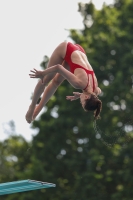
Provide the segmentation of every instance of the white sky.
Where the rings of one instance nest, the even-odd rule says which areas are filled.
[[[40,64],[43,59],[43,56],[46,55],[50,56],[55,47],[61,42],[65,40],[70,40],[68,37],[68,32],[66,29],[74,28],[75,29],[79,29],[83,28],[82,22],[82,18],[77,10],[78,10],[78,2],[89,2],[89,0],[28,0],[0,0],[0,73],[0,121],[0,140],[4,140],[8,135],[3,131],[3,126],[11,120],[15,121],[16,131],[17,133],[23,135],[27,140],[31,140],[33,134],[33,130],[29,127],[32,126],[28,124],[25,119],[25,114],[31,101],[30,98],[36,84],[38,80],[31,80],[28,75],[30,70],[33,68],[41,69]],[[92,0],[98,10],[101,8],[104,2],[111,4],[114,0]]]

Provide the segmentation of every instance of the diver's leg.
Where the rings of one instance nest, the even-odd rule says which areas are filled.
[[[56,91],[60,84],[64,81],[64,77],[57,73],[55,77],[53,79],[45,89],[43,95],[39,104],[40,105],[37,105],[35,109],[33,115],[33,119],[31,120],[34,120],[39,113],[49,100],[51,97]]]
[[[25,117],[28,123],[31,123],[32,119],[32,117],[34,110],[36,106],[36,104],[39,98],[43,92],[47,84],[54,78],[55,74],[56,73],[51,73],[46,76],[45,76],[43,80],[43,85],[41,81],[41,80],[38,82],[36,86],[33,94],[32,101],[27,112]],[[67,44],[68,43],[64,42],[59,45],[58,46],[54,51],[51,56],[47,67],[50,67],[57,64],[62,64],[66,53]]]

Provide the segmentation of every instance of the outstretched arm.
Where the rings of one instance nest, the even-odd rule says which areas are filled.
[[[39,71],[35,69],[30,71],[34,74],[29,74],[30,76],[30,78],[41,78],[41,79],[43,83],[43,77],[46,75],[50,73],[54,73],[53,72],[61,74],[74,88],[78,89],[82,89],[84,88],[84,84],[82,87],[82,83],[81,80],[69,71],[66,69],[61,65],[57,65],[53,66],[43,71]]]

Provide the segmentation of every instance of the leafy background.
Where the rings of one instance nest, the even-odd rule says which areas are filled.
[[[55,94],[47,104],[44,112],[37,121],[34,121],[32,128],[38,130],[38,134],[34,136],[31,142],[27,142],[22,136],[16,136],[13,122],[9,124],[11,128],[9,138],[0,143],[0,182],[6,182],[27,179],[32,179],[55,183],[57,188],[53,188],[1,196],[1,200],[32,200],[36,199],[40,200],[44,199],[49,200],[108,200],[132,200],[133,192],[133,158],[133,116],[132,112],[133,104],[133,43],[133,0],[115,0],[114,4],[110,6],[104,5],[101,10],[96,10],[93,3],[85,4],[79,2],[79,14],[83,16],[84,30],[70,30],[70,37],[75,43],[79,43],[86,50],[88,58],[96,74],[102,93],[100,97],[103,103],[103,107],[101,115],[101,119],[94,123],[92,113],[88,113],[84,112],[80,105],[79,101],[70,102],[65,99],[67,94],[72,94],[73,88],[65,81],[58,89]],[[45,55],[43,60],[40,64],[42,68],[46,67],[49,58]]]

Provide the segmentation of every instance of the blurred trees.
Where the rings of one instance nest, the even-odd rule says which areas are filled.
[[[33,128],[38,128],[38,134],[34,136],[31,144],[27,143],[22,137],[12,137],[0,144],[1,148],[0,167],[1,172],[0,181],[5,182],[21,179],[34,179],[42,181],[51,182],[57,184],[56,188],[47,189],[4,196],[0,199],[13,200],[35,200],[44,198],[48,200],[79,200],[83,199],[88,200],[119,200],[131,200],[133,194],[132,190],[133,184],[133,172],[132,168],[133,164],[133,150],[133,125],[132,103],[133,101],[133,73],[133,39],[132,35],[133,31],[133,4],[132,0],[116,0],[114,4],[109,6],[104,5],[101,10],[96,10],[92,3],[86,4],[79,3],[79,12],[83,15],[84,30],[70,30],[70,37],[85,48],[89,60],[97,76],[102,93],[100,97],[103,103],[103,109],[101,115],[101,119],[94,123],[92,113],[87,113],[83,111],[79,101],[70,102],[65,99],[67,95],[71,95],[74,90],[66,81],[60,86],[56,93],[51,99],[45,107],[44,113],[40,116],[39,120],[34,121]],[[46,56],[44,60],[41,64],[42,67],[46,65],[48,60]]]

